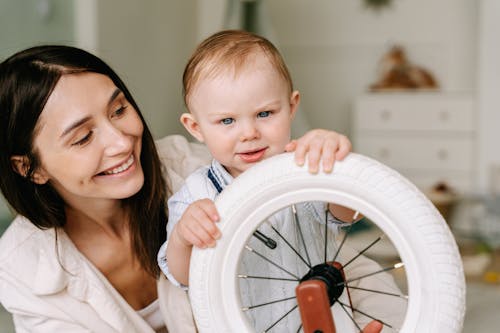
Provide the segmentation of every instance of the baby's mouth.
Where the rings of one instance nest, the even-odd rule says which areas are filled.
[[[262,148],[264,149],[260,149],[246,152],[239,153],[240,158],[245,162],[250,163],[256,162],[261,160],[265,153],[266,149],[267,148]]]

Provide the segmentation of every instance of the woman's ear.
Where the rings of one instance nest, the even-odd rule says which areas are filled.
[[[183,125],[189,133],[199,141],[204,143],[204,138],[202,133],[201,132],[200,127],[197,121],[193,115],[194,114],[188,113],[183,113],[180,118],[180,120]]]
[[[30,162],[27,156],[23,155],[15,155],[11,157],[11,164],[14,171],[23,177],[27,177],[30,166]],[[46,183],[49,179],[48,175],[42,170],[38,170],[33,173],[30,180],[37,184],[41,185]]]
[[[290,113],[291,119],[294,119],[296,112],[297,112],[300,101],[300,95],[298,91],[296,90],[292,92],[290,99]]]

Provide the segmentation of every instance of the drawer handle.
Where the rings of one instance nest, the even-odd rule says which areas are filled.
[[[439,113],[439,120],[443,122],[445,122],[449,120],[450,115],[448,111],[446,110],[441,110]]]
[[[380,118],[384,121],[388,121],[392,118],[392,114],[390,110],[387,110],[385,109],[380,112]]]
[[[448,159],[449,155],[448,151],[445,149],[440,149],[439,151],[438,149],[437,155],[439,160],[444,161]]]

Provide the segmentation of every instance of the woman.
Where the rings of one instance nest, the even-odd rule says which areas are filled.
[[[167,284],[165,280],[156,281],[159,274],[156,262],[156,254],[165,234],[167,192],[191,170],[206,161],[202,152],[193,157],[188,143],[179,137],[169,138],[160,143],[170,178],[168,187],[162,175],[162,164],[152,137],[134,100],[123,83],[110,67],[93,55],[75,48],[62,46],[42,46],[21,51],[0,64],[0,174],[0,187],[11,207],[19,214],[0,241],[0,301],[12,313],[17,331],[42,332],[160,332],[165,331],[165,321],[171,331],[189,330],[184,324],[194,330],[185,294]],[[170,296],[178,306],[167,309]]]
[[[113,70],[100,59],[80,49],[64,46],[40,46],[21,51],[0,64],[0,187],[9,204],[18,215],[0,240],[0,302],[12,313],[17,332],[167,332],[195,332],[195,328],[186,294],[161,277],[156,262],[156,253],[165,236],[166,212],[165,202],[169,192],[177,190],[186,175],[210,160],[203,147],[189,144],[182,137],[170,137],[155,143],[134,100],[126,87]],[[296,155],[300,160],[308,149],[311,153],[309,163],[317,164],[323,143],[331,145],[332,136],[322,141],[313,131],[298,141]],[[338,135],[332,140],[338,144]]]

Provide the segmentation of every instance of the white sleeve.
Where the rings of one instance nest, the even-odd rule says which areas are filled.
[[[167,240],[160,249],[157,258],[159,266],[162,271],[173,285],[188,288],[180,284],[170,273],[168,267],[168,263],[166,259],[166,250],[169,238],[176,224],[178,223],[188,206],[197,200],[209,198],[208,199],[214,200],[217,195],[217,192],[207,178],[208,167],[199,168],[186,179],[184,185],[175,193],[169,199],[167,204],[169,213],[167,227]]]
[[[166,251],[169,237],[174,227],[178,222],[184,212],[187,208],[194,200],[194,199],[190,193],[187,185],[184,185],[181,189],[172,196],[168,201],[168,211],[169,213],[167,227],[167,239],[164,243],[159,249],[157,258],[158,264],[161,270],[172,284],[183,289],[187,290],[187,286],[183,285],[176,280],[173,275],[169,272],[167,259],[166,258]]]

